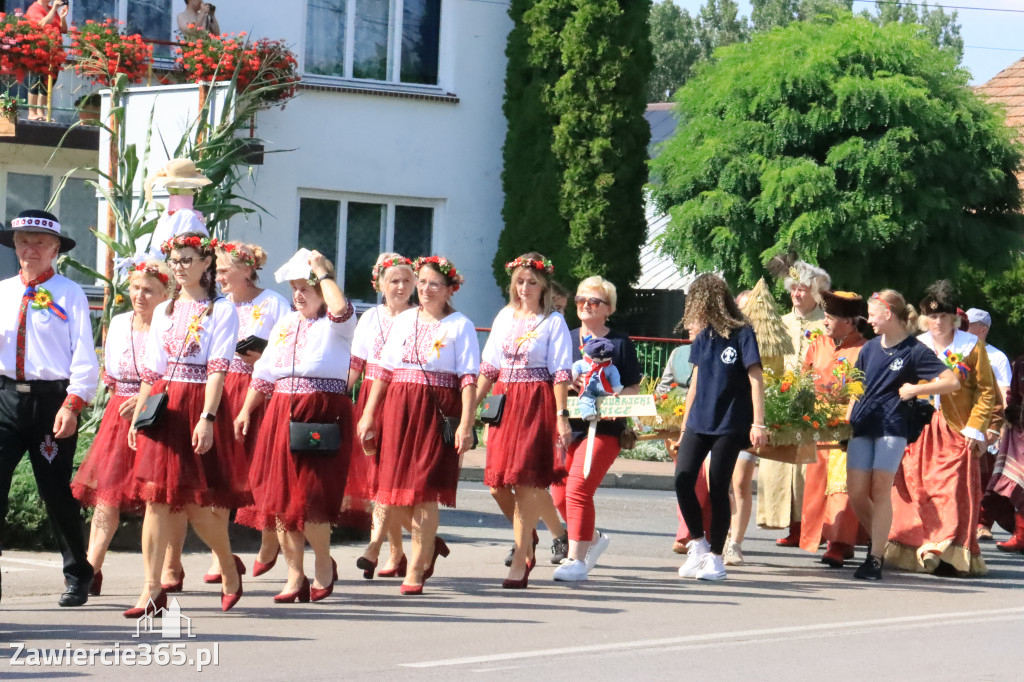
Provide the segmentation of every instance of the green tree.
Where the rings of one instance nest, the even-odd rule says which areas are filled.
[[[957,21],[958,12],[954,11],[948,15],[941,6],[928,7],[927,2],[917,3],[902,3],[897,1],[890,4],[881,4],[872,20],[881,25],[896,22],[921,25],[926,36],[935,44],[942,48],[950,50],[957,58],[958,62],[962,60],[964,43],[960,33],[960,25]]]
[[[526,251],[537,250],[553,260],[558,278],[565,279],[573,261],[569,243],[569,223],[560,213],[561,168],[552,148],[554,139],[553,130],[558,119],[545,107],[544,98],[562,73],[557,59],[543,62],[533,59],[530,37],[537,27],[524,21],[524,13],[534,5],[534,0],[512,0],[509,12],[513,23],[506,47],[507,65],[503,109],[507,122],[502,179],[505,198],[503,208],[504,229],[499,236],[497,251],[492,266],[499,289],[508,281],[503,265]],[[544,33],[556,35],[569,13],[568,6],[533,19],[546,21]]]
[[[670,0],[665,0],[652,6],[650,17],[650,37],[654,63],[648,86],[648,102],[665,102],[691,75],[694,67],[702,57],[702,49],[698,41],[699,23],[689,13]]]
[[[795,21],[811,21],[825,15],[842,16],[852,11],[852,0],[751,0],[751,21],[754,32],[767,31],[777,27],[784,27]]]
[[[683,268],[721,269],[731,281],[752,285],[765,271],[763,265],[773,256],[790,250],[827,268],[839,287],[862,291],[891,285],[915,297],[928,282],[943,276],[955,276],[964,262],[990,273],[1005,265],[1022,232],[1022,200],[1015,173],[1022,168],[1022,149],[1004,123],[1004,116],[967,88],[968,73],[957,67],[955,56],[921,37],[919,27],[897,23],[879,26],[860,16],[829,24],[801,22],[755,37],[751,43],[725,48],[676,94],[681,117],[688,121],[652,164],[655,202],[672,217],[660,247]]]
[[[707,0],[700,10],[698,38],[705,59],[710,59],[717,48],[740,42],[744,42],[749,39],[750,29],[747,17],[739,17],[739,9],[735,0]]]

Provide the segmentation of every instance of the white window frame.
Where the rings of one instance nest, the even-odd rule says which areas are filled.
[[[302,199],[314,199],[335,201],[339,203],[335,267],[338,280],[343,283],[345,279],[348,209],[349,202],[385,205],[385,235],[383,252],[393,251],[396,206],[407,206],[433,209],[433,220],[430,233],[431,249],[436,253],[438,249],[438,236],[442,231],[443,207],[445,203],[443,199],[326,191],[314,189],[300,188],[296,199],[295,215],[300,216]],[[297,246],[299,235],[298,220],[296,220],[295,240]],[[408,257],[414,257],[425,254],[402,254]]]
[[[303,80],[310,83],[335,84],[343,83],[359,86],[386,89],[408,89],[412,91],[435,93],[445,90],[443,86],[446,60],[446,17],[448,0],[441,0],[441,15],[438,34],[438,82],[434,84],[407,83],[401,81],[401,40],[404,18],[404,0],[389,0],[388,52],[390,56],[389,74],[386,80],[353,77],[355,45],[355,22],[356,0],[346,0],[344,72],[344,76],[307,73],[305,62],[307,34],[306,30],[309,1],[304,0],[303,5],[301,71]]]

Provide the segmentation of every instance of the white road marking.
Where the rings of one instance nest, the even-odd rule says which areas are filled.
[[[52,568],[61,568],[63,564],[57,561],[41,560],[34,560],[11,558],[3,557],[5,558],[0,559],[0,565],[13,563],[39,567]],[[26,569],[12,569],[10,570],[28,570]]]
[[[418,668],[433,668],[517,661],[521,663],[526,659],[559,656],[569,656],[592,653],[600,654],[639,649],[660,649],[668,651],[700,645],[718,643],[730,640],[744,640],[778,638],[783,635],[804,635],[811,638],[816,633],[827,633],[834,630],[848,631],[856,628],[889,629],[893,630],[953,623],[962,624],[968,619],[977,622],[1012,619],[1024,617],[1024,607],[1014,608],[932,614],[870,620],[838,622],[685,636],[678,637],[527,651],[399,664],[403,667]]]

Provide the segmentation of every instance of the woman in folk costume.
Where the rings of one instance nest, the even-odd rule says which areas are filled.
[[[827,540],[827,546],[820,562],[832,568],[842,568],[846,559],[852,559],[860,528],[859,521],[849,501],[846,480],[846,451],[836,447],[831,450],[818,450],[816,462],[807,465],[802,510],[800,545],[806,552],[817,553],[822,540]],[[805,357],[804,370],[814,372],[816,388],[826,391],[830,386],[847,381],[847,371],[855,365],[861,348],[866,342],[858,327],[867,318],[867,306],[863,298],[855,293],[840,291],[826,291],[822,293],[824,315],[824,333],[812,342]]]
[[[222,396],[225,376],[233,356],[239,324],[234,305],[216,293],[215,242],[204,233],[188,232],[166,241],[162,248],[178,285],[172,300],[157,307],[147,341],[146,360],[141,367],[142,385],[127,442],[137,450],[133,493],[147,504],[143,530],[144,587],[135,607],[123,613],[128,618],[136,618],[165,606],[167,593],[159,581],[170,538],[175,529],[190,521],[200,538],[216,553],[223,569],[221,609],[230,610],[242,596],[241,575],[245,566],[231,552],[228,530],[229,511],[252,502],[247,480],[248,464],[241,446],[235,442],[230,413]],[[141,431],[134,426],[148,397],[162,392],[167,395],[164,411],[153,425]]]
[[[513,523],[515,547],[509,573],[501,587],[508,589],[527,588],[530,571],[536,564],[536,525],[545,508],[554,509],[547,487],[565,477],[564,454],[572,439],[567,407],[572,352],[569,328],[561,314],[553,311],[549,279],[554,273],[554,266],[542,254],[530,252],[506,264],[506,270],[511,276],[508,305],[498,313],[483,351],[477,393],[481,400],[489,394],[493,384],[495,395],[505,395],[501,421],[488,427],[487,458],[484,481],[503,512]]]
[[[439,256],[419,257],[414,263],[420,306],[400,314],[395,321],[380,358],[381,373],[375,380],[357,429],[360,440],[368,441],[380,434],[380,457],[376,503],[389,506],[389,512],[404,525],[411,524],[413,551],[400,592],[404,595],[421,595],[425,581],[432,576],[437,556],[447,556],[450,548],[435,535],[439,520],[438,504],[455,507],[461,455],[473,447],[477,374],[479,370],[479,346],[473,322],[450,306],[451,297],[464,281],[450,260]],[[453,434],[445,426],[447,418],[458,422]]]
[[[364,313],[359,319],[352,344],[352,355],[348,378],[350,388],[362,377],[355,409],[355,420],[361,418],[372,387],[381,372],[379,363],[383,349],[397,317],[413,306],[415,279],[411,260],[395,253],[381,253],[371,271],[371,279],[375,290],[381,294],[383,302]],[[402,524],[389,518],[386,505],[375,505],[373,511],[370,543],[356,562],[365,579],[373,579],[379,560],[379,555],[385,538],[389,544],[389,562],[377,573],[382,577],[405,577],[408,563],[402,544]],[[349,469],[344,505],[345,509],[368,508],[376,493],[380,435],[375,434],[374,438],[354,447]],[[379,422],[381,403],[374,420]]]
[[[775,272],[786,272],[784,283],[793,304],[792,311],[781,318],[792,343],[793,353],[784,358],[785,369],[797,370],[802,366],[810,344],[823,333],[824,314],[819,305],[821,293],[831,287],[830,276],[823,270],[798,259],[786,270],[778,259],[768,266]],[[757,525],[762,528],[789,528],[789,534],[775,543],[782,547],[798,547],[800,540],[800,529],[804,484],[804,465],[762,459],[759,466],[757,488]]]
[[[330,526],[339,522],[347,470],[353,446],[353,418],[347,383],[351,343],[355,328],[354,309],[336,283],[333,265],[319,252],[302,249],[274,275],[279,282],[289,281],[296,310],[281,318],[270,333],[270,343],[255,366],[246,399],[234,423],[237,439],[250,437],[256,409],[270,396],[259,430],[249,475],[254,501],[241,522],[259,530],[276,532],[289,569],[287,582],[273,601],[280,603],[319,601],[332,594],[337,575],[336,564],[330,556]],[[304,571],[304,548],[307,540],[314,552],[314,578],[311,583]],[[299,427],[299,442],[291,432]],[[336,431],[337,444],[329,442]]]
[[[89,561],[95,572],[90,594],[100,596],[102,585],[102,567],[108,547],[117,529],[122,512],[139,513],[145,506],[130,494],[134,481],[135,451],[128,447],[127,433],[134,414],[141,381],[140,373],[145,357],[146,343],[155,307],[167,299],[172,287],[169,268],[161,261],[146,261],[132,269],[128,278],[132,310],[113,317],[107,330],[103,380],[110,394],[100,426],[72,484],[72,492],[83,505],[94,507],[88,553]]]
[[[937,410],[917,441],[908,447],[895,481],[893,492],[893,519],[885,561],[901,569],[959,575],[983,575],[986,571],[976,536],[982,491],[980,477],[980,458],[987,449],[985,434],[999,404],[995,380],[984,346],[975,336],[959,330],[960,321],[949,281],[942,280],[929,287],[920,308],[927,317],[928,331],[918,337],[959,379],[961,388],[938,399]]]
[[[999,550],[1012,553],[1024,553],[1024,355],[1015,359],[1012,365],[1012,376],[1005,413],[1006,418],[999,450],[993,473],[982,501],[983,512],[991,519],[1010,531],[1012,535],[1008,540],[995,544]]]

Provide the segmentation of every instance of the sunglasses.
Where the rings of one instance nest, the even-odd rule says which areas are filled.
[[[890,304],[881,296],[879,292],[875,292],[870,296],[869,301],[874,301],[882,305],[891,313],[892,311]]]
[[[577,307],[582,307],[587,304],[591,307],[596,307],[602,304],[608,304],[608,302],[598,298],[577,296],[574,298]]]

